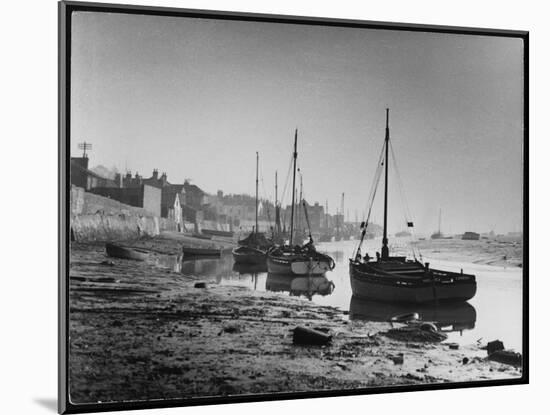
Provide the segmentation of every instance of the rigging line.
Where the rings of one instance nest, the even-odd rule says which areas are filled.
[[[293,164],[293,155],[291,155],[290,158],[289,165],[285,182],[281,196],[280,201],[281,207],[283,206],[283,202],[285,199],[288,188],[290,178],[292,170]]]
[[[368,226],[376,193],[380,180],[382,172],[384,151],[386,143],[384,143],[381,150],[378,162],[374,180],[371,186],[371,189],[369,195],[368,208],[368,212],[367,217],[363,231],[355,252],[356,252],[355,257],[358,254],[363,242],[364,236],[366,233]],[[365,219],[363,215],[363,220]]]
[[[405,196],[403,183],[401,177],[397,164],[395,155],[392,143],[390,141],[390,149],[392,156],[392,160],[397,180],[399,190],[405,212],[405,219],[410,218],[412,218],[407,200]]]
[[[374,189],[375,183],[379,180],[379,176],[380,176],[382,172],[384,153],[385,143],[382,147],[378,160],[377,164],[377,168],[375,172],[375,177],[371,185],[368,198],[367,203],[363,212],[362,218],[363,222],[365,220],[365,216],[364,214],[367,210],[369,206],[372,202],[371,203],[372,196]]]
[[[405,222],[412,221],[413,216],[409,207],[408,202],[405,196],[403,181],[402,181],[397,164],[393,146],[390,141],[390,149],[392,154],[393,164],[397,180],[399,192],[401,197],[404,211],[405,218]],[[416,238],[413,225],[410,229],[410,244],[413,255],[416,260],[416,254],[417,250],[419,255],[421,259],[422,257],[420,250],[417,246],[415,249],[416,242]]]

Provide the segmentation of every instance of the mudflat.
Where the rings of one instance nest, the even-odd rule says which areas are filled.
[[[69,379],[71,402],[80,403],[202,397],[262,393],[313,391],[410,384],[438,383],[519,378],[522,368],[487,360],[487,353],[476,344],[458,347],[443,341],[420,341],[415,338],[388,336],[389,331],[403,325],[379,322],[349,321],[346,312],[280,293],[253,291],[243,287],[219,285],[212,281],[179,272],[173,268],[159,266],[160,251],[173,256],[182,252],[176,240],[162,238],[126,242],[124,244],[154,250],[147,262],[107,258],[102,243],[72,243],[70,257],[70,341]],[[328,329],[332,336],[331,344],[322,346],[294,346],[292,332],[296,326]],[[198,281],[205,282],[206,288],[194,288]]]

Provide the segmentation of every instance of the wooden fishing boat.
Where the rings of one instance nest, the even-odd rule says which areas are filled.
[[[267,254],[265,250],[258,249],[251,246],[240,246],[233,249],[232,253],[235,263],[244,264],[266,264],[266,256]]]
[[[144,250],[122,246],[117,244],[111,243],[106,243],[105,247],[107,255],[111,257],[140,261],[145,261],[149,256],[149,252]]]
[[[305,219],[309,230],[309,242],[303,245],[293,245],[295,235],[294,231],[294,220],[296,185],[297,137],[297,129],[295,133],[293,159],[292,201],[291,206],[290,234],[289,245],[275,246],[270,249],[267,254],[267,260],[268,272],[275,274],[300,275],[321,275],[333,269],[335,265],[334,260],[329,256],[316,251],[313,242],[305,200],[303,203]]]
[[[259,232],[258,211],[258,204],[259,162],[259,155],[256,151],[256,184],[255,207],[255,226],[247,238],[238,241],[239,246],[231,251],[232,252],[235,263],[246,264],[266,264],[266,259],[267,251],[273,244],[268,240],[264,234]]]
[[[303,247],[288,247],[277,247],[267,252],[267,258],[268,272],[277,274],[300,275],[322,275],[334,268],[335,264],[333,259],[328,255]]]
[[[463,302],[469,300],[475,295],[477,287],[474,275],[431,269],[428,263],[423,263],[416,259],[410,260],[403,256],[390,256],[389,252],[387,232],[388,198],[388,173],[390,137],[389,130],[389,110],[386,110],[386,132],[383,151],[385,160],[378,164],[375,180],[381,178],[381,166],[385,168],[384,219],[384,226],[381,253],[376,253],[376,260],[367,256],[361,257],[360,250],[368,225],[368,216],[366,223],[362,223],[362,236],[355,255],[349,262],[349,269],[352,291],[354,296],[364,299],[397,303],[418,303]],[[407,226],[412,227],[414,223],[407,221]],[[370,203],[372,209],[373,197]]]
[[[183,246],[182,251],[184,256],[198,256],[205,257],[203,256],[216,257],[220,257],[222,251],[220,248],[214,247],[206,248],[208,247],[195,247]]]

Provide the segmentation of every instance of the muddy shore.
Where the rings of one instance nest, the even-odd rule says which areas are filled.
[[[194,288],[199,278],[159,266],[159,254],[155,252],[147,262],[137,262],[105,257],[103,243],[73,243],[71,247],[70,286],[70,345],[69,378],[71,402],[78,403],[196,397],[260,393],[322,390],[394,385],[516,378],[521,376],[521,369],[487,360],[486,353],[476,345],[451,349],[448,344],[393,340],[384,334],[393,327],[388,323],[350,321],[345,313],[335,308],[322,306],[283,294],[252,291],[241,287],[217,285],[214,281],[207,281],[207,288]],[[295,346],[292,341],[292,331],[297,325],[330,329],[334,339],[328,346]],[[179,252],[178,242],[172,239],[157,238],[131,242],[135,245],[171,255]]]

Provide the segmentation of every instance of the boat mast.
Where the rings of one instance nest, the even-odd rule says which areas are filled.
[[[296,172],[297,149],[297,130],[296,128],[295,133],[294,149],[293,156],[293,173],[292,196],[291,210],[290,233],[290,238],[289,243],[291,247],[293,243],[293,232],[294,218],[295,198],[295,194],[296,186],[295,188]]]
[[[387,232],[387,224],[388,202],[388,155],[390,134],[389,131],[389,107],[386,110],[386,120],[385,143],[385,183],[384,206],[384,221],[383,236],[381,254],[381,259],[388,259],[389,255],[388,243]]]
[[[277,170],[275,173],[275,206],[277,206],[278,193],[277,174]]]
[[[300,210],[300,206],[302,206],[303,201],[302,197],[303,187],[302,174],[299,168],[298,170],[300,177],[300,188],[298,201],[297,220],[297,225],[298,223],[297,230],[302,230],[302,220]]]
[[[281,231],[280,226],[280,214],[277,203],[278,203],[277,198],[278,200],[278,185],[277,181],[278,181],[277,175],[277,171],[276,169],[275,176],[275,205],[274,203],[275,209],[275,231],[278,235]]]
[[[258,232],[258,178],[259,160],[259,156],[257,151],[256,153],[256,191],[255,210],[255,225],[256,235]]]
[[[441,212],[442,212],[440,207],[439,218],[438,233],[440,236],[441,234]]]

